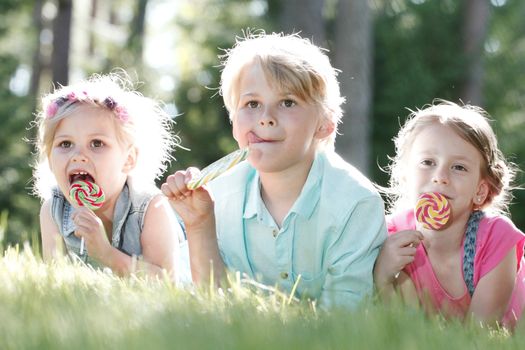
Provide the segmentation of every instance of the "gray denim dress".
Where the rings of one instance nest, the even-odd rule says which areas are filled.
[[[130,184],[126,183],[116,203],[114,214],[111,245],[129,256],[142,256],[142,250],[140,238],[144,223],[145,213],[150,202],[154,196],[160,193],[159,191],[139,192],[132,191]],[[53,218],[64,240],[67,251],[70,255],[79,257],[84,261],[94,265],[99,266],[95,261],[89,258],[89,254],[84,248],[84,253],[80,254],[81,239],[74,235],[75,225],[71,217],[75,209],[65,198],[61,191],[57,188],[54,188],[53,193],[51,208]]]

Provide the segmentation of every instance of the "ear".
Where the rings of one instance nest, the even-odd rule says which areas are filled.
[[[123,172],[127,174],[128,173],[135,168],[137,159],[138,151],[135,147],[131,147],[128,149],[128,153],[126,161],[123,166]]]
[[[483,205],[488,197],[489,193],[489,185],[486,180],[481,180],[479,184],[473,200],[474,205],[479,207]]]
[[[314,137],[318,139],[323,139],[331,135],[334,131],[335,127],[334,123],[330,120],[323,118],[317,127],[317,129],[315,133],[314,132]]]

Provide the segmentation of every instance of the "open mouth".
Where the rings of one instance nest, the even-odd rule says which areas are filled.
[[[95,181],[93,177],[88,173],[84,171],[75,171],[69,175],[69,180],[70,184],[73,184],[74,182],[82,180],[83,181],[88,181],[94,183],[95,183]]]

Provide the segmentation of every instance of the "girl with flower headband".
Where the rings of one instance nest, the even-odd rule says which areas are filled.
[[[43,200],[40,215],[43,255],[46,260],[58,255],[63,242],[68,253],[78,256],[92,264],[106,266],[119,275],[125,275],[137,270],[158,275],[163,269],[174,275],[182,229],[168,203],[155,186],[154,180],[165,170],[176,141],[170,132],[170,118],[155,101],[132,90],[130,82],[118,74],[94,76],[77,84],[58,88],[53,93],[43,97],[42,110],[37,116],[35,123],[38,127],[37,148],[39,157],[35,167],[35,191]],[[80,206],[69,198],[70,185],[79,180],[85,180],[100,187],[106,195],[100,209],[94,211],[84,206]]]
[[[496,137],[482,109],[468,105],[461,106],[451,102],[438,100],[435,104],[414,112],[403,126],[395,139],[396,153],[391,166],[390,194],[392,199],[391,214],[387,220],[389,234],[375,265],[374,278],[380,294],[387,298],[397,289],[405,301],[418,303],[429,313],[441,313],[447,317],[476,320],[491,323],[500,323],[509,328],[514,328],[525,307],[525,263],[524,256],[525,236],[505,214],[510,198],[510,185],[515,172],[513,165],[507,162],[499,149]],[[451,217],[443,227],[428,227],[415,219],[414,206],[419,196],[428,192],[440,192],[451,206]]]

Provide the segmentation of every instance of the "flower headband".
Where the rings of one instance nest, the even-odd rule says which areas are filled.
[[[78,101],[90,100],[96,103],[100,102],[98,99],[89,97],[86,91],[83,91],[80,96],[72,92],[64,96],[59,97],[54,100],[47,106],[45,115],[48,120],[52,118],[57,114],[58,109],[68,102],[72,104]],[[111,97],[107,97],[101,102],[105,107],[114,112],[116,116],[120,121],[125,122],[129,121],[129,116],[127,111],[125,107],[121,106]]]

